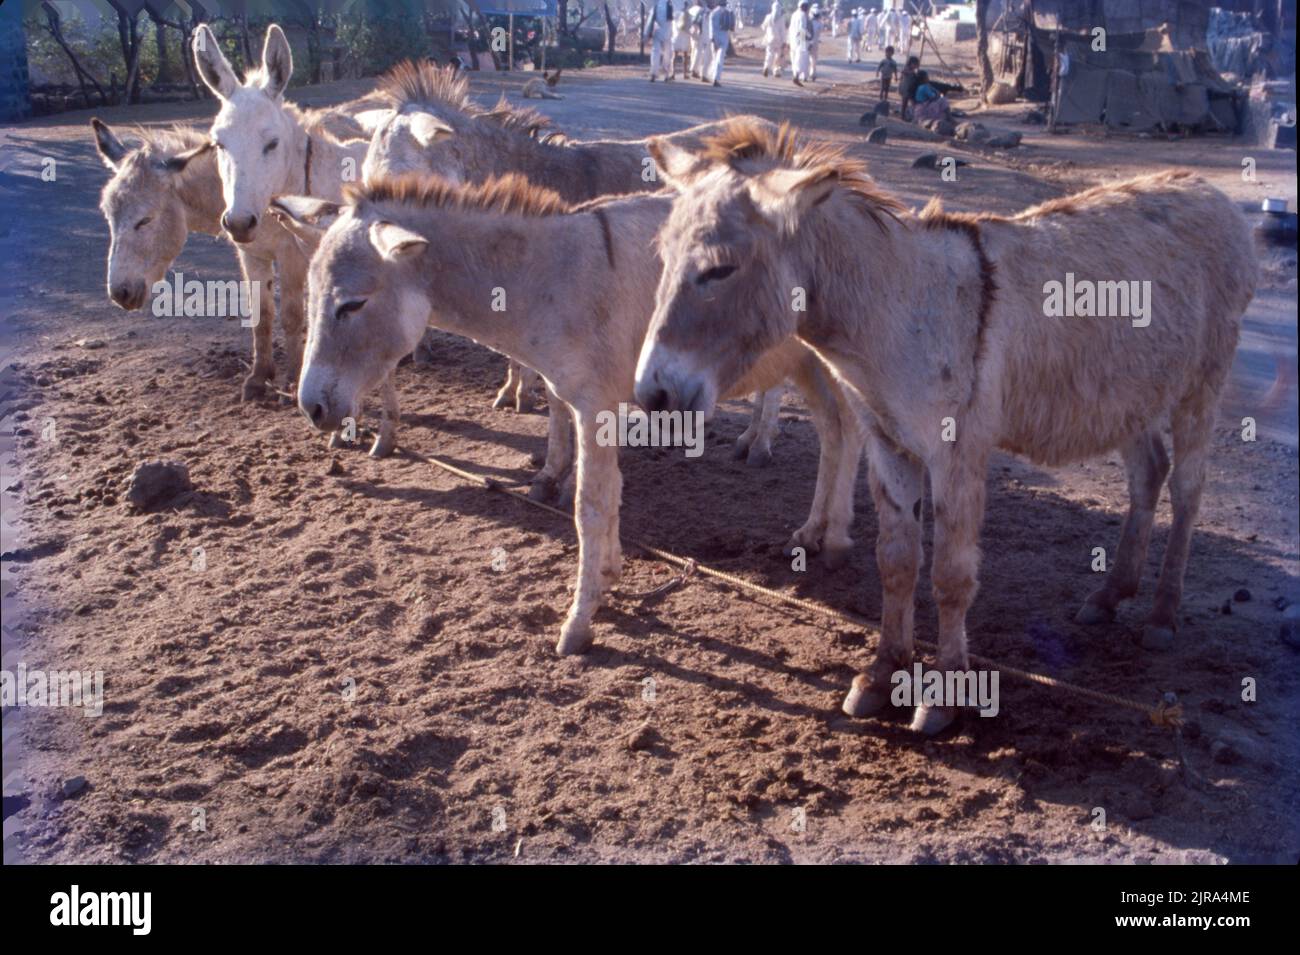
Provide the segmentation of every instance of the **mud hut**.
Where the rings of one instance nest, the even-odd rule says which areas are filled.
[[[984,19],[993,87],[1047,105],[1052,124],[1098,124],[1126,130],[1181,129],[1236,132],[1240,127],[1246,92],[1220,75],[1209,56],[1207,36],[1212,4],[1203,0],[989,0]]]

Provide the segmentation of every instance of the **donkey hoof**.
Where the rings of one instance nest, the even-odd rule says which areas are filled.
[[[336,450],[345,447],[347,442],[343,438],[342,433],[338,431],[334,431],[330,435],[328,443],[328,447],[332,450]]]
[[[531,399],[516,399],[513,404],[513,410],[519,414],[532,414],[536,410]]]
[[[889,702],[889,696],[884,692],[872,688],[867,678],[859,674],[854,680],[841,708],[846,715],[856,718],[870,717],[880,712]]]
[[[785,557],[794,558],[796,549],[801,549],[805,555],[814,555],[819,553],[821,549],[820,540],[806,541],[797,533],[783,546],[782,552]]]
[[[257,400],[261,398],[265,395],[268,382],[265,378],[250,376],[243,381],[241,391],[241,401],[247,402]]]
[[[1077,623],[1087,626],[1093,626],[1113,623],[1116,615],[1114,610],[1099,605],[1090,601],[1084,603],[1077,612],[1074,619]]]
[[[738,460],[747,458],[751,446],[749,442],[742,439],[738,439],[733,446],[731,454],[733,460]]]
[[[540,468],[544,466],[546,462],[546,458],[544,452],[535,452],[529,455],[529,465],[536,468]]]
[[[396,444],[395,437],[380,435],[374,442],[369,452],[370,457],[378,459],[384,458],[390,455],[395,448]]]
[[[750,448],[746,458],[746,463],[748,467],[755,468],[765,468],[772,464],[773,460],[772,452],[768,449]]]
[[[512,406],[513,400],[511,397],[505,394],[498,394],[491,407],[495,410],[505,410]]]
[[[594,641],[594,636],[589,626],[566,624],[563,628],[560,638],[556,645],[556,651],[559,656],[566,656],[582,654],[590,649]]]
[[[848,562],[852,547],[831,547],[827,546],[821,551],[820,558],[823,565],[827,570],[834,571],[842,567]]]
[[[534,477],[526,496],[536,501],[547,502],[555,497],[557,490],[556,482],[548,477]]]
[[[1144,629],[1141,644],[1144,649],[1152,651],[1166,651],[1172,648],[1175,642],[1175,633],[1172,628],[1148,624]]]
[[[934,736],[946,729],[954,723],[958,714],[958,707],[941,706],[937,707],[922,705],[916,708],[911,728],[915,732],[928,736]]]

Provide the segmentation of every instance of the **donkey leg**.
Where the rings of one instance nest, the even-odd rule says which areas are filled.
[[[387,376],[382,386],[382,394],[383,408],[379,433],[375,440],[369,453],[371,457],[380,458],[388,456],[395,448],[397,427],[400,422],[400,412],[399,401],[395,384],[395,370]]]
[[[578,434],[577,487],[575,505],[575,521],[579,543],[579,569],[573,603],[563,625],[556,649],[559,655],[568,655],[586,652],[593,640],[591,621],[603,593],[607,556],[605,552],[612,533],[617,534],[618,512],[616,503],[619,487],[617,447],[602,447],[596,440],[595,416],[574,411],[574,421]]]
[[[847,523],[843,526],[841,539],[827,539],[830,520],[831,500],[834,494],[845,451],[846,422],[842,416],[839,389],[829,379],[829,374],[819,365],[810,360],[794,374],[796,384],[810,407],[819,438],[819,462],[813,502],[808,517],[803,526],[794,532],[783,552],[790,557],[795,547],[801,547],[808,553],[823,552],[823,558],[832,568],[842,562],[853,542],[847,535]],[[848,506],[852,510],[851,497]]]
[[[282,252],[278,259],[280,312],[288,364],[285,390],[296,393],[301,370],[304,346],[305,328],[304,313],[307,260],[295,245],[292,251]]]
[[[518,376],[520,364],[510,358],[507,369],[507,378],[497,393],[492,406],[496,410],[503,410],[510,406],[515,400],[515,393],[518,386]]]
[[[1077,622],[1088,625],[1113,622],[1118,603],[1137,594],[1146,556],[1156,508],[1162,487],[1169,470],[1169,461],[1159,432],[1153,429],[1137,436],[1121,450],[1127,471],[1130,496],[1130,507],[1122,531],[1115,559],[1101,587],[1089,595],[1075,617]]]
[[[241,400],[246,401],[254,400],[264,394],[266,385],[275,375],[272,334],[275,315],[273,288],[274,271],[272,261],[257,258],[240,251],[238,255],[245,281],[260,283],[260,308],[253,331],[253,357],[252,370],[242,383]]]
[[[784,384],[755,395],[755,408],[749,424],[736,441],[732,456],[737,459],[744,458],[749,467],[766,467],[772,463],[771,444],[778,429],[780,404],[784,394]]]
[[[548,387],[548,401],[549,407],[547,444],[545,460],[541,469],[532,479],[529,495],[540,500],[547,500],[555,497],[566,484],[574,469],[574,419],[570,407],[551,393]]]
[[[965,618],[978,588],[979,536],[985,501],[987,451],[963,451],[953,447],[930,466],[935,522],[931,580],[939,618],[937,668],[942,673],[969,670]],[[921,706],[917,707],[912,724],[912,729],[931,736],[948,727],[957,718],[957,705]]]
[[[844,392],[831,381],[836,390],[835,410],[840,436],[840,449],[835,468],[832,485],[825,498],[825,514],[826,522],[823,540],[822,560],[829,569],[835,569],[847,562],[854,543],[850,531],[854,517],[856,483],[864,451],[865,433],[863,420],[851,406]]]
[[[514,394],[514,408],[516,412],[521,414],[532,413],[534,409],[533,392],[540,378],[537,372],[524,365],[518,365],[517,372],[517,382]]]
[[[1213,403],[1202,403],[1199,407],[1175,409],[1172,419],[1174,462],[1169,482],[1173,519],[1151,613],[1146,620],[1142,644],[1147,649],[1165,649],[1173,645],[1192,533],[1197,518],[1204,482],[1207,456],[1213,418]]]
[[[914,655],[913,634],[916,584],[922,557],[922,533],[921,506],[924,489],[924,471],[919,461],[894,446],[872,430],[867,438],[869,465],[869,481],[879,524],[876,548],[877,563],[883,590],[881,638],[875,657],[867,669],[855,678],[841,709],[850,716],[863,717],[880,711],[890,700],[893,673],[911,668]]]

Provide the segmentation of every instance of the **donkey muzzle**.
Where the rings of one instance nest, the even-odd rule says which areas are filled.
[[[144,281],[120,281],[111,285],[109,291],[111,300],[120,307],[127,310],[136,310],[143,306],[146,294],[146,289]]]
[[[246,216],[232,216],[227,213],[222,215],[221,222],[224,229],[236,243],[246,243],[252,241],[258,222],[258,218],[255,214]]]

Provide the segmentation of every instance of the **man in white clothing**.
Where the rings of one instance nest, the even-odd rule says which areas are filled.
[[[864,23],[864,41],[865,49],[869,51],[876,47],[879,41],[880,20],[877,10],[873,8],[866,17]]]
[[[815,81],[817,71],[820,39],[824,28],[824,22],[819,5],[814,3],[810,10],[812,35],[809,45],[809,52],[810,68],[808,79]]]
[[[793,79],[795,85],[802,86],[804,80],[809,79],[810,67],[810,56],[809,49],[812,38],[812,25],[809,0],[803,0],[791,18],[788,33]]]
[[[862,22],[860,9],[853,9],[847,22],[846,37],[846,59],[850,62],[860,62],[860,48],[862,36]]]
[[[673,17],[671,51],[672,58],[669,79],[675,78],[678,55],[681,56],[684,76],[689,76],[689,60],[691,40],[690,35],[690,16],[688,11],[684,9]]]
[[[663,75],[666,80],[671,79],[672,50],[671,52],[673,7],[671,0],[653,0],[646,26],[646,37],[650,44],[650,81],[654,82],[659,75]]]
[[[762,23],[765,56],[763,72],[764,77],[771,75],[779,78],[781,74],[781,64],[784,49],[787,43],[787,35],[788,25],[784,11],[779,0],[773,0],[770,12]]]
[[[730,36],[736,25],[735,14],[728,9],[728,0],[720,0],[719,5],[715,7],[710,16],[710,34],[713,50],[713,59],[711,76],[712,86],[720,86],[720,78],[730,42]]]

